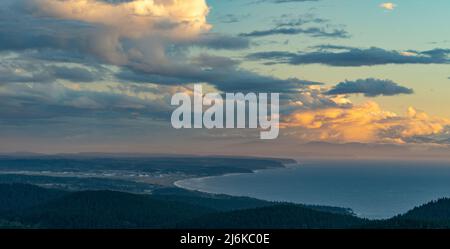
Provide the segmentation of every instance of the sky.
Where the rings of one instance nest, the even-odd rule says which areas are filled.
[[[368,154],[379,157],[395,154],[439,157],[447,155],[450,144],[450,60],[450,37],[447,31],[449,1],[397,0],[393,2],[371,0],[90,0],[3,0],[0,5],[0,153],[23,151],[46,153],[87,152],[120,152],[198,154],[237,154],[287,156],[339,154]],[[193,85],[201,82],[210,91],[225,92],[281,92],[280,114],[281,126],[280,137],[272,141],[261,141],[257,130],[240,129],[214,130],[198,129],[174,130],[169,121],[174,107],[169,104],[173,94],[180,92],[192,93]]]

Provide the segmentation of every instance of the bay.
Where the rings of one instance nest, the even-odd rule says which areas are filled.
[[[238,196],[245,196],[274,201],[283,201],[306,204],[335,206],[351,208],[359,216],[374,219],[388,218],[406,212],[416,206],[444,197],[450,197],[450,162],[384,161],[377,160],[375,161],[316,161],[302,162],[296,166],[280,169],[259,171],[252,174],[239,174],[183,180],[176,183],[179,187],[211,193],[217,193]]]

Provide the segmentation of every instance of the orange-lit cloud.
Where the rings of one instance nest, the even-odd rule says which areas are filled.
[[[354,142],[365,142],[370,143],[375,142],[400,143],[404,143],[406,139],[416,136],[425,136],[438,134],[444,131],[446,126],[450,125],[450,120],[436,117],[432,117],[411,107],[407,111],[406,115],[400,116],[395,113],[383,110],[376,102],[368,102],[366,103],[346,108],[337,107],[327,108],[316,110],[304,110],[296,112],[292,114],[284,120],[282,127],[296,130],[296,134],[302,139],[306,141]]]
[[[202,35],[212,29],[206,18],[209,12],[209,8],[204,0],[132,0],[113,3],[99,0],[27,0],[24,4],[25,9],[34,16],[46,18],[48,17],[63,20],[81,22],[96,27],[87,36],[84,41],[80,38],[84,51],[109,63],[117,65],[128,65],[132,62],[146,63],[155,62],[156,65],[167,64],[167,57],[165,51],[166,44],[188,42],[197,40]]]
[[[63,1],[55,0],[32,0],[34,9],[36,15],[48,16],[61,19],[74,20],[105,25],[115,29],[123,36],[132,38],[136,38],[148,35],[153,32],[180,39],[193,36],[210,29],[210,25],[205,21],[209,10],[205,0],[143,0],[125,1],[121,3],[110,3],[98,0],[67,0]]]
[[[380,7],[387,10],[394,10],[396,6],[396,4],[389,2],[384,3],[380,4]]]

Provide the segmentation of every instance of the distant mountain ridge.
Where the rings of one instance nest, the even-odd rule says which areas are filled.
[[[206,155],[184,154],[157,153],[129,153],[123,152],[123,153],[93,152],[65,153],[57,153],[53,154],[39,153],[23,151],[23,152],[0,153],[0,157],[4,157],[21,158],[26,157],[49,158],[66,158],[70,159],[79,158],[156,158],[160,157],[175,158],[212,158],[225,159],[229,158],[234,159],[258,159],[271,160],[289,163],[297,163],[294,159],[287,158],[273,157],[249,156],[243,156],[217,155]]]

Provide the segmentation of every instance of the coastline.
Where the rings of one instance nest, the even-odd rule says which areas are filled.
[[[220,193],[210,192],[208,191],[200,190],[197,188],[190,187],[186,185],[183,184],[183,182],[201,181],[208,179],[219,177],[236,176],[238,175],[251,174],[257,173],[257,171],[254,171],[250,173],[231,173],[227,174],[210,176],[200,177],[188,178],[175,181],[173,184],[175,187],[191,191],[196,191],[211,194],[222,194]]]
[[[264,171],[273,170],[288,169],[298,167],[300,166],[300,163],[296,162],[294,163],[290,162],[288,163],[282,163],[282,167],[278,168],[269,168],[253,170],[252,172],[246,173],[230,173],[221,175],[217,175],[200,177],[196,177],[183,179],[173,182],[173,186],[183,189],[191,191],[196,191],[205,193],[210,194],[223,194],[225,193],[215,192],[200,189],[193,187],[188,184],[183,184],[183,182],[200,182],[205,180],[208,179],[220,177],[238,176],[240,175],[255,174]]]

